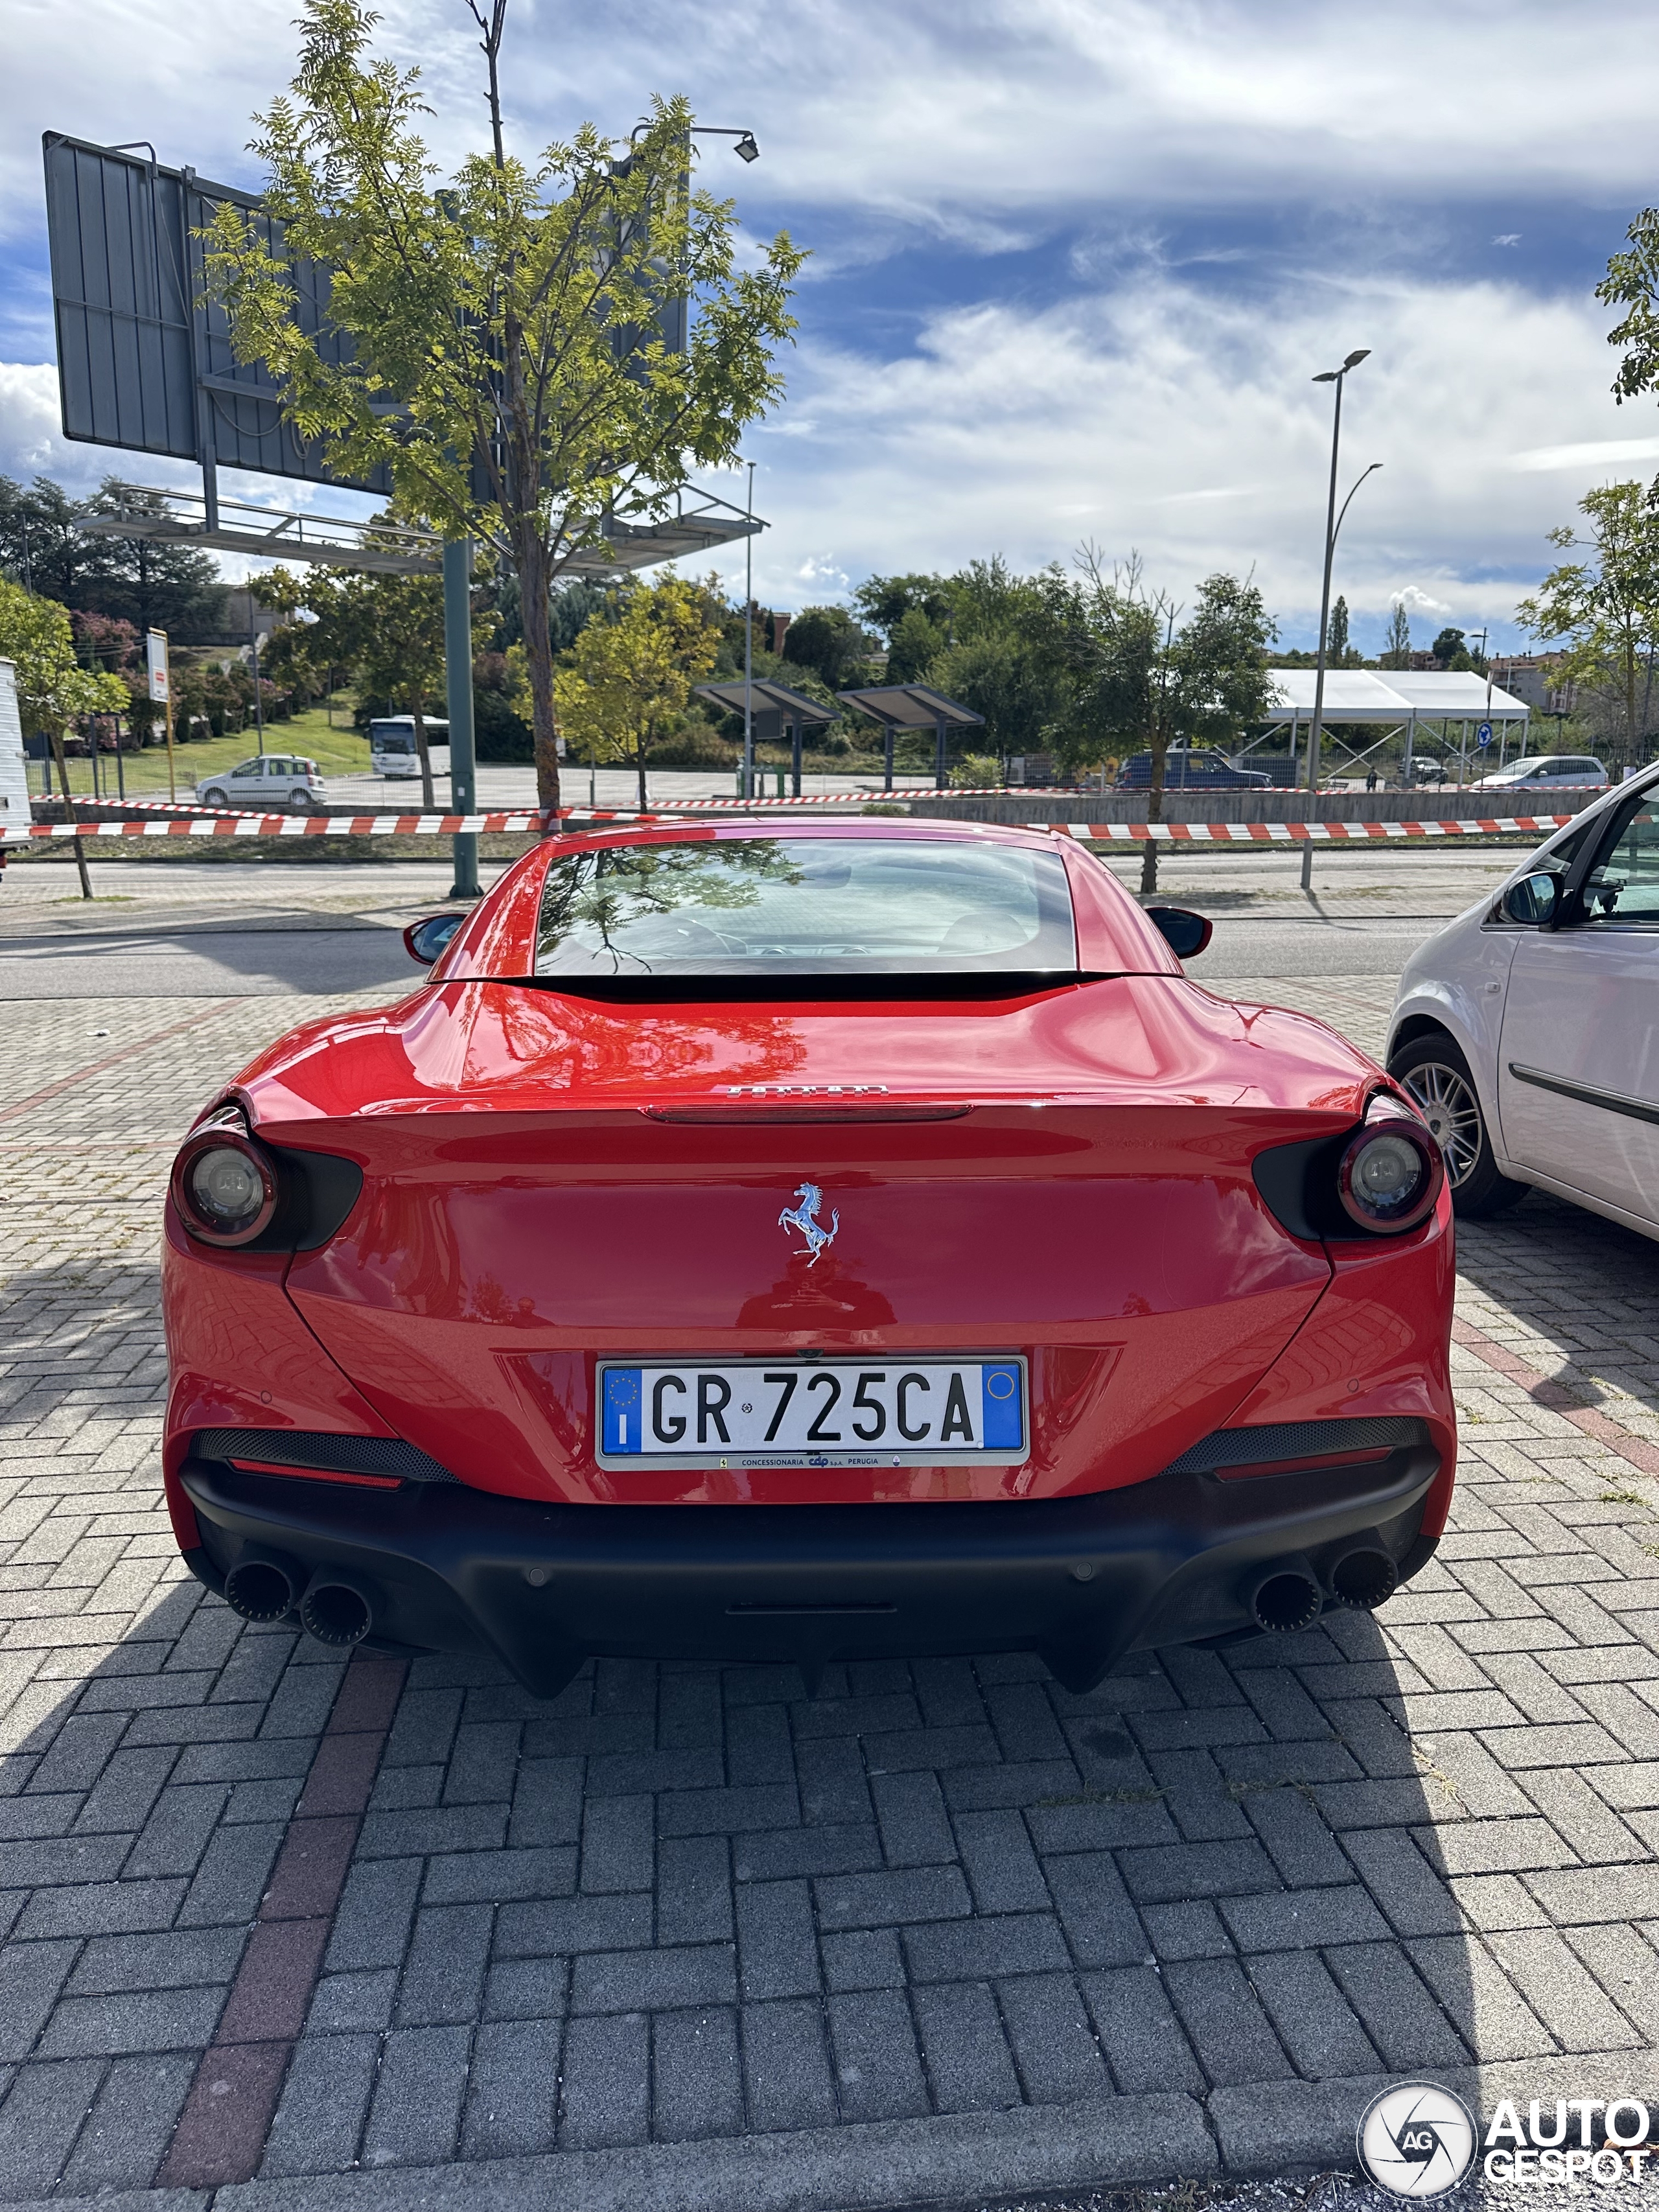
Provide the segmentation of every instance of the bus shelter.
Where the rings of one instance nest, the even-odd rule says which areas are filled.
[[[821,728],[839,719],[835,710],[785,684],[758,678],[749,682],[735,681],[696,685],[695,696],[714,704],[724,713],[744,714],[747,697],[753,738],[756,743],[777,743],[787,728],[791,740],[793,796],[800,797],[802,791],[804,731]]]
[[[942,790],[948,787],[947,749],[952,730],[983,726],[984,717],[922,684],[903,684],[838,692],[836,697],[883,724],[884,744],[884,789],[893,788],[895,734],[900,730],[933,730],[935,738],[935,786]]]

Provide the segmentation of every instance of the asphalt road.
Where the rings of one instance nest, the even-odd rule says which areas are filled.
[[[396,928],[365,921],[274,921],[249,926],[159,919],[149,924],[25,929],[0,939],[0,1002],[82,997],[195,998],[234,994],[328,994],[385,986],[398,994],[417,980]],[[1194,979],[1394,975],[1417,945],[1442,924],[1435,919],[1340,917],[1332,921],[1222,916],[1208,952],[1189,965]]]

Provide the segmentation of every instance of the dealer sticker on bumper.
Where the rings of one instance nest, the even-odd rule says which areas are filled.
[[[1029,1450],[1026,1363],[1023,1358],[967,1357],[894,1361],[780,1359],[715,1364],[686,1361],[647,1364],[600,1364],[599,1389],[602,1417],[601,1465],[608,1467],[858,1468],[1024,1462]]]

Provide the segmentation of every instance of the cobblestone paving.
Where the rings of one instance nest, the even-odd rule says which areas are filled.
[[[1659,1248],[1536,1196],[1502,1224],[1462,1231],[1462,1314],[1553,1394],[1456,1351],[1465,1446],[1454,1525],[1433,1565],[1376,1616],[1335,1615],[1310,1634],[1132,1662],[1089,1697],[1066,1695],[1021,1656],[833,1669],[811,1700],[791,1669],[602,1663],[544,1705],[486,1667],[428,1659],[409,1668],[254,2183],[224,2204],[396,2204],[459,2202],[493,2175],[511,2200],[609,2205],[876,2205],[1030,2187],[1334,2164],[1377,2077],[1427,2073],[1481,2098],[1659,2092],[1659,1485],[1569,1415],[1591,1407],[1638,1438],[1659,1437]],[[343,1675],[338,1659],[285,1631],[245,1626],[183,1573],[161,1510],[155,1449],[163,1376],[155,1275],[157,1200],[173,1140],[215,1077],[321,1000],[40,1006],[0,1043],[0,2197],[20,2202],[151,2188],[207,2050],[289,2033],[222,2018]],[[1388,994],[1370,981],[1310,988],[1303,1002],[1376,1046]]]

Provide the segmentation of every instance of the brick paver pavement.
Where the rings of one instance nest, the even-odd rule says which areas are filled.
[[[1422,2073],[1473,2095],[1658,2094],[1659,1488],[1615,1443],[1659,1436],[1659,1249],[1550,1200],[1462,1235],[1463,1463],[1453,1528],[1431,1568],[1376,1616],[1340,1614],[1306,1635],[1133,1662],[1089,1697],[1066,1695],[1023,1656],[838,1668],[810,1700],[792,1669],[601,1663],[545,1705],[483,1664],[414,1662],[384,1737],[340,1715],[341,1661],[288,1630],[246,1626],[182,1572],[161,1510],[155,1446],[164,1376],[155,1291],[157,1199],[173,1139],[214,1077],[320,1000],[72,1002],[9,1020],[0,1054],[0,2198],[58,2202],[121,2191],[154,2206],[206,2203],[193,2184],[259,2168],[223,2207],[579,2201],[586,2207],[878,2205],[1079,2182],[1343,2163],[1370,2086]],[[1303,1002],[1376,1044],[1387,989],[1322,980]],[[314,1796],[331,1711],[354,1736],[366,1804]]]

